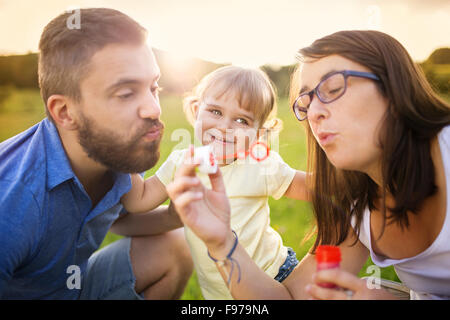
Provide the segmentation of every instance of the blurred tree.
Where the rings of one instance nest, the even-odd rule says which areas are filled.
[[[436,76],[436,72],[434,70],[434,65],[427,60],[419,65],[422,69],[424,73],[427,80],[436,91],[438,91],[438,81]]]
[[[0,56],[0,85],[6,85],[10,84],[15,86],[19,88],[38,88],[37,66],[38,62],[38,55],[35,53],[31,53],[24,55]]]
[[[167,92],[181,95],[193,88],[203,76],[224,64],[218,64],[195,58],[179,60],[176,56],[154,48],[154,52],[162,73],[160,84]],[[38,88],[38,78],[37,73],[38,56],[35,52],[24,55],[0,56],[0,86],[12,85],[18,88]],[[434,51],[426,61],[420,64],[424,71],[427,78],[437,91],[448,94],[450,90],[450,48],[441,48]],[[290,79],[296,65],[280,66],[265,65],[260,68],[266,72],[276,87],[279,96],[287,96],[289,92]],[[1,94],[5,100],[6,90]]]
[[[266,65],[261,67],[262,70],[267,73],[267,74],[272,81],[276,87],[278,95],[281,96],[288,96],[289,92],[291,76],[295,68],[295,65],[281,66],[281,67]]]
[[[450,48],[441,48],[437,49],[429,56],[428,61],[429,62],[433,64],[450,64]]]
[[[14,89],[14,86],[10,85],[0,85],[0,113],[4,111],[4,102],[9,98],[11,94]]]
[[[437,92],[441,94],[448,95],[450,91],[450,48],[442,48],[434,50],[427,60],[419,64],[425,74],[428,81]]]

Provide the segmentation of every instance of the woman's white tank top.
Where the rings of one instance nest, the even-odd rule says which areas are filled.
[[[439,132],[438,137],[444,168],[446,184],[446,216],[441,231],[432,244],[424,251],[415,256],[399,260],[386,258],[375,254],[372,249],[370,229],[370,210],[366,209],[361,225],[359,240],[369,249],[372,261],[380,267],[385,267],[393,265],[400,280],[411,290],[410,294],[412,299],[450,299],[450,126],[446,126]],[[352,223],[354,226],[354,219]]]

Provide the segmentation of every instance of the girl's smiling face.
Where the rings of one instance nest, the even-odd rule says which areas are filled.
[[[211,145],[215,153],[217,159],[220,165],[225,165],[234,161],[238,152],[247,151],[252,143],[256,140],[259,126],[253,112],[241,108],[234,94],[226,94],[216,97],[210,95],[206,96],[195,108],[196,119],[194,128],[196,138],[204,145]]]

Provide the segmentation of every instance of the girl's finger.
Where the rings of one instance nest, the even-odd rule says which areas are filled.
[[[224,184],[223,177],[221,173],[220,168],[218,168],[216,173],[214,174],[209,174],[212,190],[219,192],[226,193],[226,189]]]
[[[181,194],[187,191],[196,187],[201,186],[201,184],[200,180],[196,177],[184,176],[180,176],[182,177],[179,177],[175,180],[167,185],[166,189],[171,199],[175,199]]]
[[[203,198],[203,194],[202,192],[194,191],[188,191],[184,193],[183,193],[175,200],[173,202],[177,211],[180,215],[181,217],[185,217],[186,215],[186,211],[187,207],[195,201],[199,200]]]
[[[196,175],[196,171],[194,170],[200,165],[197,163],[188,163],[184,162],[177,171],[175,175],[175,178],[183,176],[194,176]]]

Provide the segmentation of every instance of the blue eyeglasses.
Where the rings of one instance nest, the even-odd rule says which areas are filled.
[[[331,73],[321,80],[317,86],[311,91],[300,94],[295,101],[292,106],[293,111],[298,120],[301,121],[307,119],[307,112],[315,94],[322,103],[330,103],[342,97],[346,91],[347,87],[347,78],[350,76],[371,79],[377,81],[381,81],[379,77],[372,73],[366,72],[345,70],[341,71],[338,71]]]

